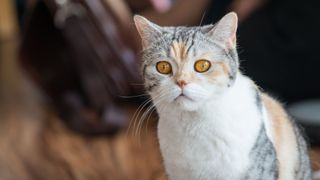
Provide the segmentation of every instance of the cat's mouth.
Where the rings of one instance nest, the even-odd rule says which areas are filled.
[[[185,98],[185,100],[194,101],[194,100],[183,93],[182,93],[176,97],[175,100],[176,101],[180,100],[184,100]]]

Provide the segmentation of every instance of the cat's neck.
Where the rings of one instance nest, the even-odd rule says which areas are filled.
[[[158,134],[161,145],[166,147],[171,144],[179,145],[179,148],[184,149],[189,148],[191,143],[195,146],[205,147],[209,144],[214,146],[214,152],[224,154],[221,158],[221,162],[229,162],[225,159],[231,159],[232,167],[237,167],[238,171],[242,171],[242,168],[247,166],[246,162],[248,162],[248,155],[262,126],[263,118],[256,102],[256,90],[251,80],[239,74],[234,84],[229,91],[218,99],[213,99],[205,104],[200,110],[193,112],[184,112],[175,110],[167,107],[168,111],[160,113],[160,118],[158,126]],[[175,157],[179,154],[180,150],[171,149],[169,150],[164,150],[163,153],[173,153]],[[196,153],[197,151],[191,153]]]
[[[253,113],[260,113],[260,109],[257,105],[257,96],[258,91],[253,81],[240,73],[238,73],[237,77],[233,86],[223,94],[220,96],[215,98],[209,99],[207,103],[204,104],[204,108],[203,110],[211,115],[215,113],[228,114],[231,116],[241,115]]]
[[[233,86],[226,92],[218,98],[214,98],[206,102],[201,109],[192,112],[180,111],[174,108],[167,108],[166,112],[160,113],[164,116],[160,116],[161,121],[167,121],[172,128],[185,127],[188,129],[191,127],[198,127],[203,126],[208,127],[216,132],[221,132],[223,134],[227,132],[233,131],[238,133],[248,131],[248,129],[254,129],[254,133],[259,130],[262,122],[262,118],[261,111],[257,105],[257,91],[252,81],[239,73],[235,82]],[[197,129],[201,131],[201,128]]]

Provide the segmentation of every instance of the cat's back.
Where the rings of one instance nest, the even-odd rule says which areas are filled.
[[[265,122],[267,133],[273,144],[276,151],[277,159],[279,163],[278,165],[279,171],[279,179],[311,179],[310,163],[309,161],[306,143],[299,129],[286,112],[281,104],[277,101],[265,93],[261,93],[261,100],[264,107],[265,114],[266,118]]]

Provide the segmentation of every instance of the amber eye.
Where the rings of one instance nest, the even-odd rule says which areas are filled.
[[[194,65],[195,72],[196,71],[200,73],[202,73],[208,71],[211,66],[211,65],[210,61],[203,59],[199,59],[201,60],[197,60]]]
[[[162,74],[170,74],[172,71],[171,64],[169,62],[165,61],[161,61],[157,63],[156,66],[158,72]]]

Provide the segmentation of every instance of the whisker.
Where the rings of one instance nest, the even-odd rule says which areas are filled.
[[[147,96],[149,94],[141,94],[139,95],[125,96],[120,95],[117,97],[124,98],[130,98],[143,97]]]
[[[136,122],[142,110],[151,102],[152,102],[152,99],[151,98],[148,100],[140,106],[139,107],[136,111],[136,112],[133,117],[133,131],[135,131],[136,127]]]
[[[145,85],[142,83],[130,83],[130,85],[143,86]]]
[[[141,109],[139,108],[143,108],[147,102],[148,103],[153,99],[149,98],[146,100],[140,105],[139,106],[135,112],[134,113],[131,119],[130,120],[129,126],[127,130],[127,134],[126,132],[127,136],[129,132],[131,127],[134,123],[133,120],[134,120],[136,115],[137,115],[137,112]]]
[[[137,132],[138,135],[141,136],[140,134],[144,120],[145,121],[148,115],[149,117],[156,108],[157,103],[158,105],[158,101],[155,105],[155,103],[146,110],[146,113],[145,111],[139,121]]]
[[[160,110],[161,109],[167,106],[164,105],[162,106],[160,108],[160,105],[157,109],[157,107],[153,109],[151,113],[149,113],[149,115],[146,121],[146,122],[145,134],[147,135],[148,129],[148,123],[151,117],[151,114],[152,116],[154,112],[158,109]]]
[[[204,12],[201,19],[199,26],[201,26],[205,16],[206,12],[205,10]]]
[[[143,102],[137,109],[131,119],[130,122],[129,126],[127,130],[127,136],[130,130],[130,129],[132,125],[134,130],[136,127],[136,121],[142,109],[144,109],[148,103],[149,104],[152,100],[152,98],[149,98]],[[155,97],[160,96],[160,94],[158,95]]]
[[[154,108],[149,114],[148,119],[147,117],[145,128],[146,126],[145,130],[145,134],[146,136],[148,134],[148,130],[149,120],[151,116],[157,108]]]
[[[162,93],[164,94],[160,93],[158,94],[161,96],[157,96],[154,101],[152,105],[149,107],[147,109],[142,115],[138,123],[137,128],[135,132],[135,136],[139,134],[139,129],[141,129],[142,124],[148,114],[152,109],[156,107],[157,104],[163,100],[163,97],[169,93],[171,92],[168,91],[166,92]]]
[[[139,135],[139,139],[141,139],[141,131],[143,124],[143,123],[145,119],[146,114],[148,114],[151,109],[151,113],[154,111],[155,107],[156,106],[152,106],[142,115],[142,119],[141,117],[139,121],[138,128],[135,130],[137,131],[136,134]]]
[[[139,136],[139,141],[141,141],[141,130],[143,126],[143,122],[145,121],[148,114],[151,115],[150,113],[151,113],[155,110],[157,105],[165,99],[164,96],[170,93],[171,91],[171,89],[169,89],[165,91],[161,91],[164,93],[159,93],[160,96],[158,96],[154,97],[154,101],[152,106],[148,107],[148,109],[144,112],[139,121],[137,127],[134,132],[135,136]]]

